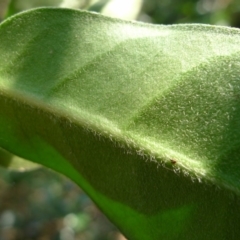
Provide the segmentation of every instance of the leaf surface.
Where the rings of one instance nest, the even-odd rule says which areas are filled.
[[[64,174],[80,185],[106,214],[122,231],[130,239],[235,239],[240,236],[239,197],[240,163],[239,159],[240,143],[240,110],[239,106],[240,92],[240,54],[240,30],[204,25],[186,25],[156,26],[112,19],[96,14],[74,10],[43,8],[22,13],[8,19],[0,25],[0,147],[18,156],[46,166]]]

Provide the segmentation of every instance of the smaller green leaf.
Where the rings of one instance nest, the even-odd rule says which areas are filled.
[[[19,171],[25,171],[34,170],[40,167],[41,167],[41,165],[28,160],[24,159],[12,154],[5,150],[1,148],[0,149],[0,167],[2,167],[6,168],[10,170]]]

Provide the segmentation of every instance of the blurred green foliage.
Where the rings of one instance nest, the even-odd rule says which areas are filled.
[[[240,20],[239,16],[240,10],[239,0],[144,0],[143,13],[147,14],[151,19],[153,23],[169,24],[180,23],[202,23],[207,24],[226,25],[236,27],[240,27]]]
[[[240,27],[240,0],[131,0],[127,1],[111,0],[10,0],[0,0],[0,14],[3,19],[3,13],[7,17],[18,12],[36,7],[46,6],[65,7],[86,9],[92,11],[103,12],[105,7],[109,4],[115,1],[118,5],[116,4],[116,9],[113,9],[114,12],[125,10],[129,4],[132,4],[132,8],[136,8],[136,4],[141,5],[138,17],[134,18],[137,20],[161,24],[188,23],[201,23],[208,24],[225,25],[235,27]],[[124,8],[120,8],[118,3],[124,4]],[[7,10],[3,8],[9,8]]]

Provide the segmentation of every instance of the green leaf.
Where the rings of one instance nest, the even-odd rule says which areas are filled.
[[[21,157],[44,165],[64,174],[80,185],[106,214],[122,231],[130,239],[236,239],[240,237],[239,195],[240,163],[239,159],[240,143],[240,110],[239,106],[240,92],[240,30],[203,25],[183,25],[159,26],[115,20],[95,14],[73,10],[45,8],[29,11],[8,19],[0,25],[0,146],[10,152]]]

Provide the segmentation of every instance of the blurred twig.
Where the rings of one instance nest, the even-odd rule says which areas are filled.
[[[8,6],[10,2],[10,0],[0,0],[0,21],[2,21],[3,20],[8,8]]]

